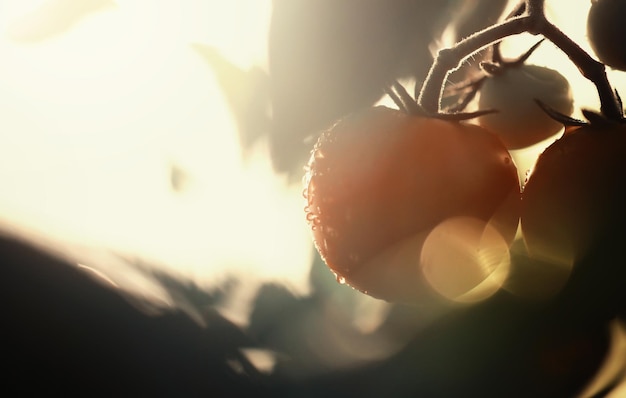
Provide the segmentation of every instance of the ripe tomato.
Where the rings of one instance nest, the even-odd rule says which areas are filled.
[[[419,264],[421,247],[431,230],[450,218],[469,218],[482,221],[482,227],[498,232],[501,241],[511,243],[518,226],[520,190],[516,167],[505,147],[497,137],[479,126],[411,115],[385,107],[375,107],[346,117],[320,136],[311,156],[305,178],[305,195],[307,199],[307,218],[313,230],[313,238],[320,255],[339,280],[373,296],[392,301],[412,301],[424,295],[425,280]],[[449,224],[438,233],[446,235],[450,232]],[[476,230],[474,224],[462,228]]]
[[[604,124],[590,124],[566,134],[546,149],[539,157],[523,191],[521,222],[522,231],[530,256],[570,267],[584,257],[593,246],[608,237],[617,234],[624,237],[624,225],[626,218],[626,124],[608,122]]]
[[[592,4],[587,17],[587,35],[590,45],[600,61],[613,68],[620,70],[626,70],[626,46],[623,45],[623,41],[626,36],[626,24],[624,24],[624,17],[626,14],[626,1],[622,0],[592,0]]]
[[[573,99],[570,86],[566,78],[556,71],[545,67],[535,65],[521,64],[521,65],[502,68],[501,72],[487,78],[480,89],[478,105],[480,109],[496,109],[497,113],[488,114],[478,118],[478,124],[498,134],[508,149],[518,149],[527,147],[535,144],[554,135],[562,129],[563,125],[552,119],[535,102],[536,98],[558,112],[569,116],[573,110]]]

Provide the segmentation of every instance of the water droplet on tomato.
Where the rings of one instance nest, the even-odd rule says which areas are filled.
[[[531,170],[529,169],[525,172],[524,176],[524,180],[521,185],[521,192],[523,192],[526,184],[528,183],[531,174]]]
[[[324,231],[328,236],[332,238],[336,238],[339,236],[338,231],[334,228],[327,226],[326,226],[324,230]]]
[[[354,253],[350,253],[348,257],[350,261],[355,262],[353,263],[358,263],[360,259],[360,256],[358,254]]]

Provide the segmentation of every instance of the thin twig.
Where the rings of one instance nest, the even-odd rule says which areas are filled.
[[[410,114],[417,115],[423,113],[416,101],[398,81],[395,81],[392,86],[398,96]]]
[[[384,91],[399,109],[400,110],[405,113],[409,113],[409,111],[406,106],[405,104],[399,97],[391,88],[392,87],[386,87]]]
[[[420,107],[429,114],[436,115],[441,114],[441,100],[444,89],[444,84],[449,74],[460,66],[464,60],[487,46],[494,44],[506,37],[526,32],[537,35],[541,34],[563,51],[578,68],[583,76],[595,84],[600,100],[602,114],[612,120],[623,120],[623,113],[621,105],[608,80],[604,65],[594,59],[559,29],[547,20],[544,10],[544,0],[526,0],[523,5],[519,5],[514,14],[526,10],[523,14],[511,18],[476,33],[460,41],[454,46],[439,51],[431,67],[420,92],[417,101]]]
[[[440,110],[440,102],[444,84],[449,74],[460,66],[464,60],[476,52],[505,37],[525,32],[529,29],[531,21],[529,15],[522,15],[492,26],[476,33],[460,41],[454,46],[450,48],[440,50],[435,59],[424,82],[418,98],[418,104],[427,112],[433,114],[438,114]]]
[[[535,16],[538,31],[547,39],[556,45],[559,49],[565,53],[568,57],[578,68],[581,74],[595,85],[599,96],[601,113],[609,119],[614,120],[621,120],[623,117],[623,111],[620,102],[616,96],[608,80],[604,64],[599,62],[594,59],[576,43],[567,36],[557,27],[546,19],[545,13],[541,9],[541,12],[537,12]],[[544,3],[542,0],[530,0],[531,5],[535,4],[537,8]]]

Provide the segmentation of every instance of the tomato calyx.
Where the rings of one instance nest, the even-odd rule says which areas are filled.
[[[591,124],[597,126],[603,126],[607,127],[613,125],[626,124],[626,118],[622,118],[617,120],[611,118],[601,113],[586,109],[582,109],[581,112],[586,120],[577,119],[559,112],[539,100],[535,100],[538,106],[551,118],[556,121],[561,123],[565,128],[565,134],[580,127],[589,125]],[[621,100],[616,91],[616,95],[621,106]]]
[[[453,113],[441,112],[433,114],[427,111],[417,103],[417,102],[399,82],[395,81],[385,91],[386,93],[398,107],[399,110],[409,115],[427,117],[443,120],[460,122],[472,119],[488,114],[498,112],[495,110],[482,110],[471,112],[457,112]]]
[[[478,65],[487,75],[491,76],[503,73],[508,68],[518,67],[524,64],[537,48],[542,44],[545,39],[541,39],[527,50],[527,51],[515,59],[509,60],[503,59],[500,49],[500,42],[493,44],[493,49],[492,62],[482,62]]]
[[[515,68],[523,65],[526,61],[540,45],[546,39],[541,39],[524,53],[515,59],[509,60],[503,58],[500,51],[500,42],[493,44],[492,60],[489,62],[482,62],[479,64],[482,74],[479,78],[465,82],[453,89],[453,93],[461,93],[460,99],[457,103],[441,112],[434,113],[426,111],[408,92],[399,82],[395,81],[385,90],[386,94],[390,97],[400,110],[408,114],[416,116],[423,116],[435,118],[442,120],[455,121],[465,121],[489,114],[498,112],[498,109],[487,109],[468,112],[463,111],[469,103],[477,94],[485,80],[495,75],[504,73],[508,69]]]
[[[565,128],[566,132],[570,129],[579,127],[589,124],[586,121],[569,116],[562,113],[556,110],[540,100],[534,99],[535,103],[541,108],[543,112],[547,114],[550,118],[562,124]],[[587,111],[586,110],[582,110],[583,114]]]
[[[527,60],[541,44],[546,39],[541,39],[527,50],[527,51],[518,57],[513,59],[503,59],[500,49],[500,42],[492,44],[492,56],[491,61],[484,61],[479,63],[480,72],[480,76],[474,79],[463,82],[449,90],[451,96],[457,95],[460,97],[455,104],[447,108],[447,112],[453,113],[462,111],[476,96],[485,82],[490,78],[504,73],[508,70],[522,66]],[[493,109],[483,111],[490,113],[495,113],[499,110]]]

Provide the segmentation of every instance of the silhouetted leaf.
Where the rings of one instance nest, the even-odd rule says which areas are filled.
[[[215,76],[236,121],[241,145],[244,152],[252,146],[260,136],[269,134],[269,84],[267,75],[260,67],[253,67],[248,70],[242,70],[228,60],[215,48],[201,44],[192,44],[192,48],[198,52],[213,70]]]
[[[430,45],[447,23],[450,1],[410,0],[274,0],[269,39],[269,64],[272,104],[272,121],[271,146],[274,163],[277,171],[293,173],[299,178],[312,143],[308,138],[333,123],[337,118],[364,107],[371,106],[383,96],[385,88],[395,79],[411,77],[418,81],[423,80],[432,62]]]

